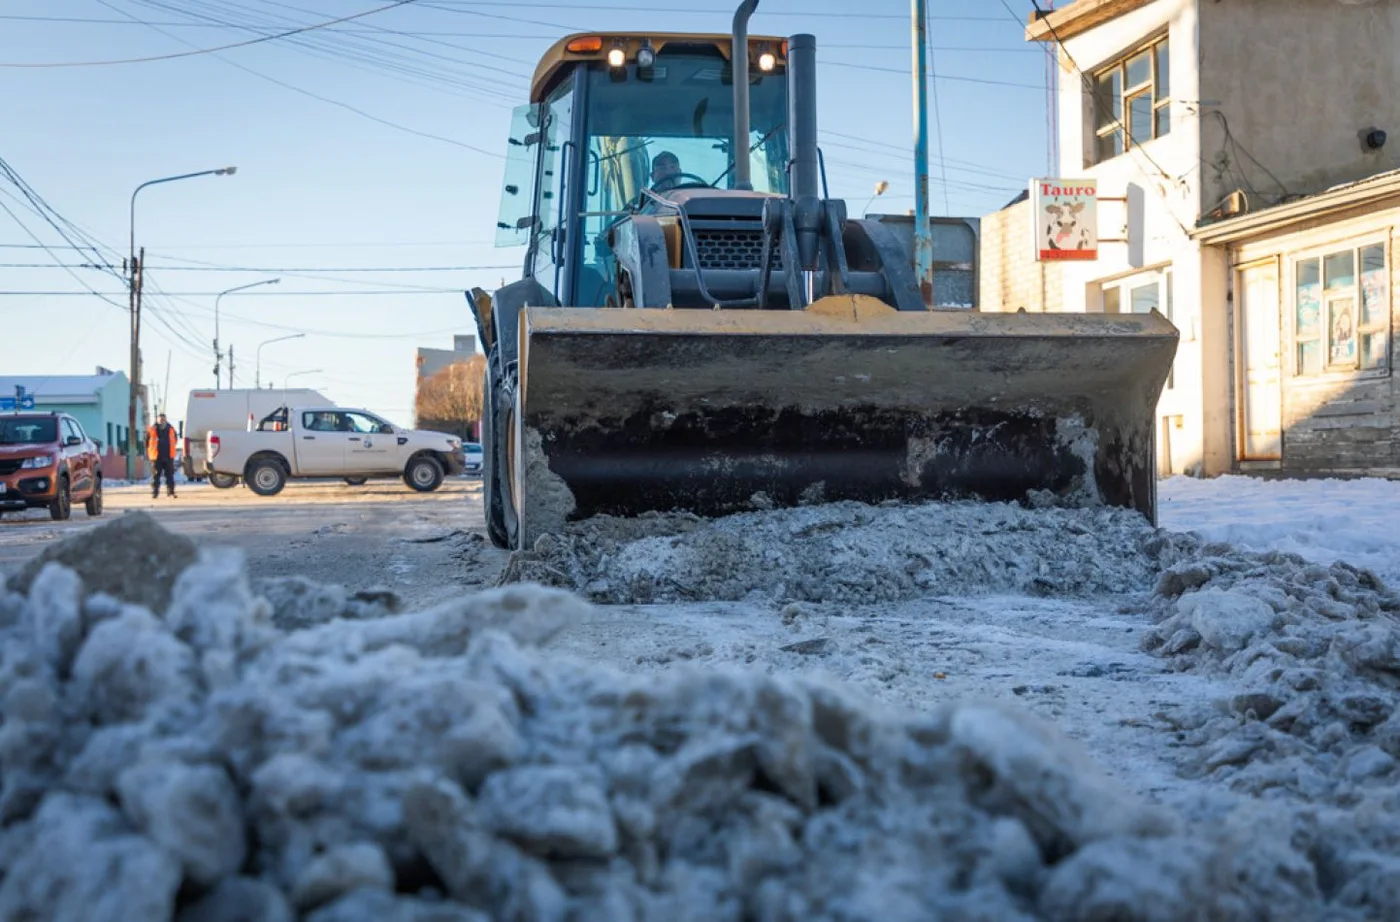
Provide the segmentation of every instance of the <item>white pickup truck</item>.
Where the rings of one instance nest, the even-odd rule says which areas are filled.
[[[445,476],[459,474],[466,468],[461,439],[442,432],[402,429],[364,410],[331,407],[280,408],[263,419],[255,430],[215,429],[206,436],[209,471],[240,477],[253,492],[267,497],[279,493],[291,478],[340,478],[358,486],[374,476],[402,476],[408,486],[423,493],[438,489]]]

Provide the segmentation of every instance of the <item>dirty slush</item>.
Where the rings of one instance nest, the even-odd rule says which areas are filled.
[[[197,548],[134,512],[46,550],[0,592],[0,875],[0,919],[241,920],[693,920],[1364,919],[1400,914],[1400,791],[1395,782],[1400,746],[1400,599],[1368,572],[1279,554],[1253,554],[1147,528],[1131,515],[1101,509],[839,505],[753,512],[708,523],[676,515],[577,524],[513,557],[501,585],[424,611],[402,612],[394,595],[288,579],[250,579],[238,552]],[[1105,599],[1142,620],[1145,649],[1175,670],[1229,678],[1248,692],[1184,715],[1169,733],[1187,771],[1257,805],[1202,823],[1126,791],[1056,728],[1016,706],[965,700],[914,713],[877,702],[851,686],[724,666],[683,666],[639,677],[540,648],[599,603],[718,599],[746,602],[760,618],[793,601],[864,602],[990,592]]]

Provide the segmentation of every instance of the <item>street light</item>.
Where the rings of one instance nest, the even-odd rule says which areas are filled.
[[[867,213],[870,206],[874,200],[886,192],[889,186],[888,181],[881,180],[874,186],[874,193],[871,198],[866,204],[862,210],[863,213]]]
[[[195,172],[151,180],[138,185],[133,191],[130,199],[128,272],[129,277],[130,349],[130,368],[126,470],[127,480],[133,479],[136,438],[136,411],[137,395],[141,380],[139,341],[140,331],[140,299],[141,289],[140,278],[141,268],[138,264],[134,240],[135,206],[137,196],[142,189],[153,185],[209,175],[234,175],[236,167],[229,167]]]
[[[324,369],[316,369],[302,370],[288,374],[284,380],[284,390],[288,388],[287,382],[293,377],[299,375],[312,374],[322,372]]]
[[[256,358],[255,384],[258,388],[262,388],[262,382],[260,368],[260,353],[263,346],[273,343],[293,339],[302,338],[307,334],[301,333],[297,333],[272,339],[265,341],[258,346],[255,354]]]
[[[213,344],[215,359],[216,390],[220,388],[220,367],[221,355],[219,347],[219,303],[222,297],[231,293],[263,285],[278,284],[281,278],[274,278],[227,289],[216,296],[214,311],[215,328]],[[230,387],[233,387],[233,367],[231,361],[230,370]]]

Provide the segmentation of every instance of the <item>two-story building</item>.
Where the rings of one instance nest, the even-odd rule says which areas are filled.
[[[1159,405],[1160,472],[1213,474],[1258,469],[1325,473],[1400,472],[1400,447],[1393,434],[1400,391],[1393,376],[1394,268],[1400,252],[1400,135],[1400,93],[1400,0],[1079,0],[1028,22],[1026,38],[1052,46],[1059,60],[1059,178],[1097,180],[1099,248],[1097,259],[1059,263],[1048,277],[1059,290],[1038,300],[1048,310],[1124,312],[1159,309],[1179,327],[1182,340],[1173,373]],[[1035,269],[1029,234],[1022,249],[1008,248],[993,278],[1016,278]],[[990,298],[984,281],[983,309],[1017,309],[1019,305]],[[1042,220],[1035,214],[998,214],[991,223]]]

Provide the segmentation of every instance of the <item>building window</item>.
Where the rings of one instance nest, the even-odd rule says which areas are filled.
[[[1172,289],[1172,272],[1170,268],[1100,283],[1103,313],[1149,313],[1155,309],[1175,325]],[[1174,365],[1170,372],[1165,387],[1168,391],[1174,389]]]
[[[1294,376],[1308,377],[1334,373],[1381,370],[1388,368],[1390,329],[1390,292],[1385,244],[1371,243],[1297,259],[1294,263]]]
[[[1094,74],[1091,98],[1095,136],[1092,163],[1099,163],[1121,155],[1128,149],[1169,133],[1171,120],[1168,39],[1164,37],[1134,51]]]

